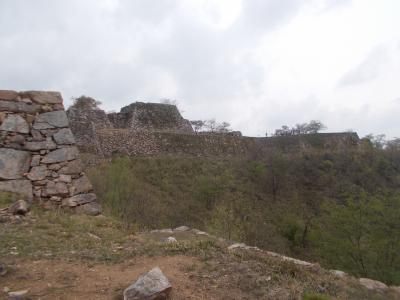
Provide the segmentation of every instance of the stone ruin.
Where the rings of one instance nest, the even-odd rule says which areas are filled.
[[[245,137],[239,131],[227,132],[194,132],[190,122],[182,117],[176,106],[168,104],[136,102],[124,107],[117,113],[107,113],[91,103],[96,103],[95,99],[88,97],[81,97],[82,105],[73,105],[67,111],[68,118],[79,148],[83,152],[95,154],[99,157],[107,158],[117,155],[139,156],[144,155],[177,155],[200,156],[242,156],[274,152],[297,152],[315,148],[332,150],[358,147],[360,140],[356,133],[323,133],[293,136],[255,137]],[[93,164],[97,159],[93,158]]]
[[[84,172],[74,137],[69,127],[69,121],[65,112],[61,95],[57,92],[45,92],[37,91],[19,92],[4,90],[0,90],[0,191],[16,193],[24,197],[30,202],[35,202],[47,208],[60,207],[70,208],[75,211],[94,215],[99,214],[101,210],[94,193],[92,186]]]
[[[71,106],[67,111],[67,113],[72,125],[81,124],[86,126],[90,123],[89,127],[94,126],[94,129],[127,129],[135,131],[159,131],[181,133],[194,133],[193,129],[189,121],[183,118],[175,105],[156,103],[150,103],[136,102],[122,108],[119,113],[106,113],[100,109],[87,106],[77,107]],[[92,99],[87,97],[87,99]]]

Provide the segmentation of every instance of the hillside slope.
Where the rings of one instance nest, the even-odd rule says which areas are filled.
[[[28,290],[28,295],[33,299],[122,299],[122,291],[142,273],[158,265],[168,277],[173,285],[172,299],[397,299],[399,295],[397,289],[370,290],[362,286],[355,278],[336,276],[316,265],[304,266],[272,256],[264,252],[250,249],[228,249],[230,243],[194,230],[182,232],[174,231],[136,232],[105,216],[92,217],[53,212],[44,212],[34,209],[29,216],[12,220],[3,220],[0,224],[0,256],[8,269],[8,273],[0,278],[0,297],[5,298],[5,291]],[[174,236],[178,242],[170,243],[165,242],[165,237]]]
[[[201,229],[222,237],[302,259],[316,261],[327,267],[342,269],[356,276],[373,278],[391,284],[400,285],[400,242],[398,238],[400,231],[400,157],[399,153],[365,147],[361,150],[337,151],[309,151],[293,154],[274,153],[268,156],[235,158],[161,156],[129,158],[125,157],[115,158],[109,163],[100,164],[89,169],[88,174],[106,211],[127,224],[136,226],[142,230],[178,226],[182,224]]]

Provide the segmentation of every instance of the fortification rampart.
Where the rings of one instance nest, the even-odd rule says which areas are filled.
[[[164,104],[136,102],[121,109],[121,112],[108,114],[99,109],[84,108],[79,109],[72,107],[66,112],[71,121],[71,128],[76,137],[79,148],[83,151],[97,154],[108,157],[114,154],[120,154],[132,156],[139,155],[180,155],[203,156],[232,156],[255,155],[273,151],[288,152],[295,152],[311,148],[318,149],[338,149],[358,146],[359,139],[356,133],[332,133],[269,137],[261,138],[242,136],[240,132],[217,133],[203,132],[195,133],[191,127],[190,122],[181,116],[176,106]]]
[[[219,134],[215,133],[211,134],[186,134],[169,132],[145,131],[134,131],[126,129],[104,129],[96,131],[95,139],[96,150],[93,151],[103,156],[108,157],[115,154],[132,156],[141,155],[177,155],[200,156],[235,156],[262,155],[266,153],[277,152],[291,153],[309,149],[325,149],[338,150],[348,148],[355,148],[358,144],[359,140],[356,134],[349,133],[313,134],[300,136],[260,138],[252,137],[243,137],[231,134]]]
[[[91,185],[83,170],[74,136],[69,127],[69,122],[65,112],[61,95],[57,92],[44,92],[36,91],[20,92],[0,90],[0,191],[18,193],[30,201],[34,201],[46,207],[68,207],[75,210],[91,214],[98,214],[100,209]]]

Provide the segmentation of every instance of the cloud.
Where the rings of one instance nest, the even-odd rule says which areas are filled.
[[[346,23],[346,13],[352,22],[370,6],[361,1],[339,0],[222,0],[218,1],[196,0],[35,0],[1,0],[0,5],[0,89],[26,89],[61,90],[67,105],[71,98],[84,94],[102,101],[105,110],[115,110],[136,100],[153,101],[166,97],[178,100],[188,119],[214,118],[231,122],[235,128],[249,135],[263,134],[266,128],[279,126],[284,123],[294,124],[311,118],[320,119],[328,118],[333,106],[345,104],[348,96],[374,100],[368,91],[357,90],[367,88],[361,83],[387,76],[385,50],[374,50],[358,65],[351,55],[336,54],[342,43],[337,24],[348,31],[355,30],[354,38],[346,46],[349,53],[360,54],[355,49],[371,49],[373,45],[384,43],[386,38],[375,39],[364,33],[376,29],[367,16],[368,23],[361,23],[362,32],[358,32],[351,22]],[[388,81],[391,88],[385,88],[385,98],[392,99],[398,95],[395,85]],[[393,79],[398,74],[398,68],[393,67],[390,74]],[[340,78],[337,89],[331,90],[332,82]],[[333,57],[336,64],[321,65]],[[334,124],[333,130],[340,130],[340,120]],[[343,70],[352,65],[356,66],[344,75]],[[357,40],[365,37],[368,42],[356,44]],[[307,95],[315,95],[315,99],[305,100]],[[353,104],[354,114],[361,105]],[[317,47],[323,43],[329,43],[328,47]]]
[[[379,76],[383,66],[389,62],[389,58],[387,49],[383,46],[379,46],[374,49],[361,63],[354,68],[348,71],[339,79],[338,83],[338,87],[345,87],[350,86],[357,85],[369,82],[375,79]]]

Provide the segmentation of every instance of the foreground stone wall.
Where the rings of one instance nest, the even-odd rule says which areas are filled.
[[[0,90],[0,191],[11,192],[20,194],[30,201],[35,201],[45,207],[68,207],[75,210],[91,214],[98,214],[101,210],[96,201],[96,196],[92,191],[92,186],[83,171],[78,149],[75,144],[75,139],[69,127],[69,121],[64,110],[62,96],[57,92],[44,92],[36,91],[20,92]]]

